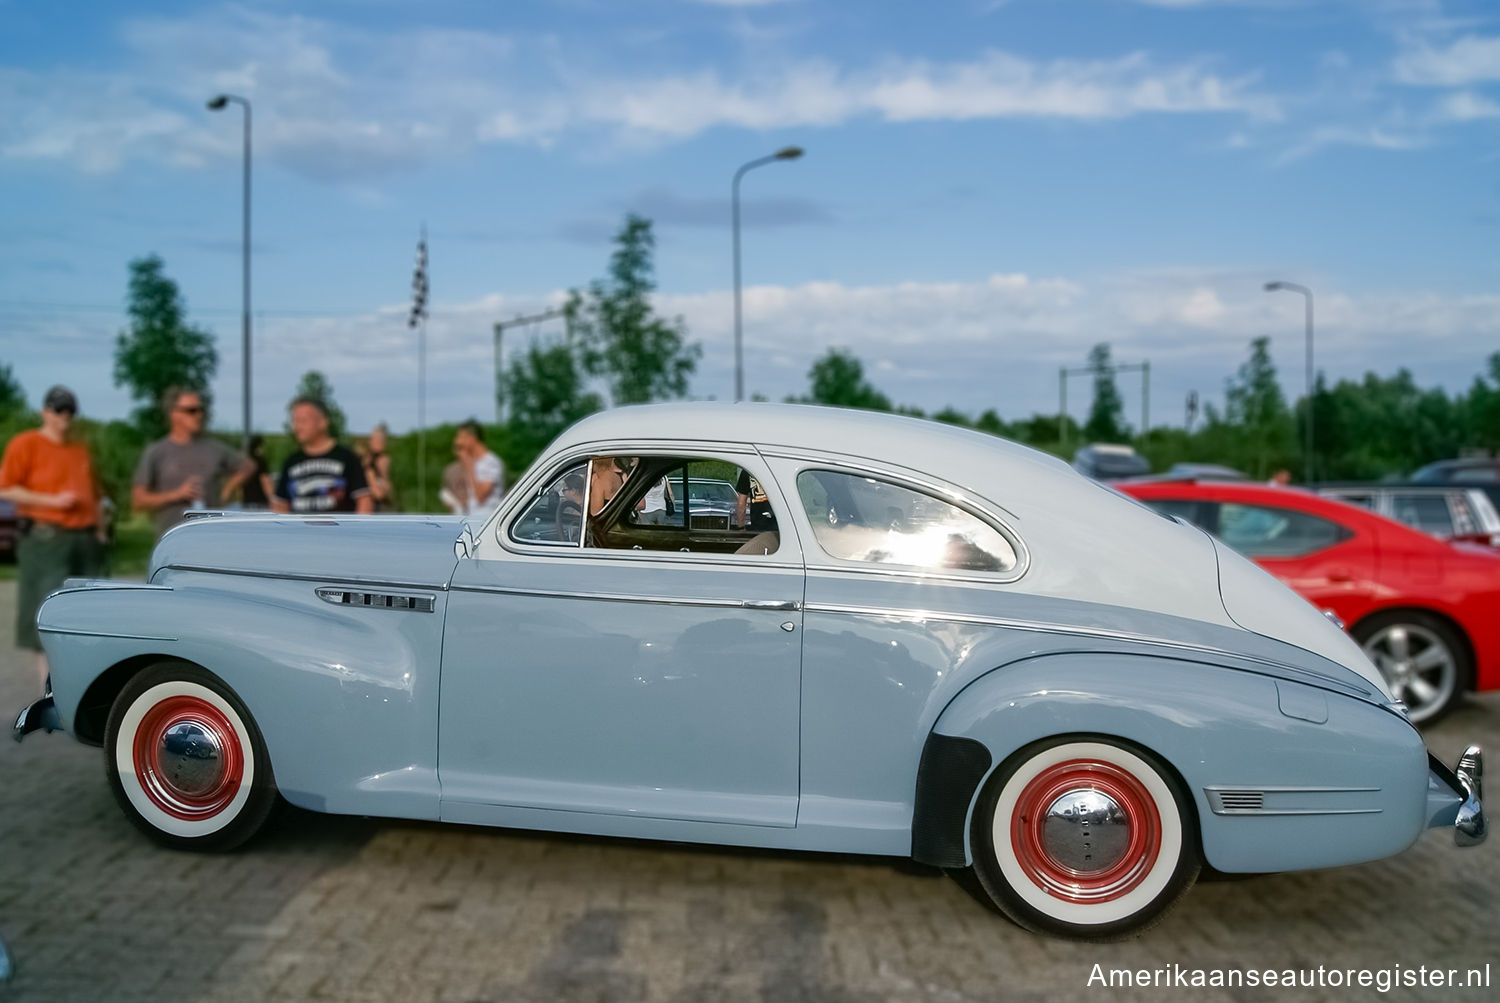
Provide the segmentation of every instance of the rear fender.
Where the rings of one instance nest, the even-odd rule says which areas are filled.
[[[965,781],[935,795],[918,787],[913,856],[946,867],[972,864],[970,829],[982,785],[1011,754],[1034,741],[1060,735],[1088,734],[1125,740],[1153,751],[1175,770],[1192,803],[1206,862],[1224,872],[1261,872],[1323,867],[1385,857],[1409,846],[1424,828],[1427,790],[1427,752],[1414,727],[1394,713],[1355,698],[1253,673],[1171,658],[1099,653],[1040,656],[982,675],[954,698],[937,720],[923,756],[954,757],[968,764]],[[1226,814],[1219,788],[1262,792],[1265,812]],[[977,769],[976,744],[989,760]]]

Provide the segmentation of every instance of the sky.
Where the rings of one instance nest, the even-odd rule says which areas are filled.
[[[658,311],[681,318],[702,351],[691,396],[734,397],[730,182],[738,166],[794,143],[807,155],[747,172],[741,190],[746,392],[774,399],[807,392],[809,365],[831,347],[853,350],[872,382],[898,404],[1015,417],[1059,410],[1059,369],[1084,366],[1091,345],[1108,340],[1118,363],[1150,362],[1149,423],[1182,425],[1187,393],[1215,402],[1256,336],[1266,336],[1290,397],[1305,385],[1303,298],[1261,288],[1270,280],[1298,282],[1314,291],[1316,367],[1333,380],[1409,368],[1419,383],[1463,391],[1500,347],[1500,4],[1454,0],[682,0],[248,0],[232,3],[0,0],[0,362],[11,366],[33,404],[57,381],[75,388],[86,414],[123,418],[132,402],[111,380],[114,337],[123,328],[128,261],[157,253],[185,298],[189,319],[217,335],[216,426],[237,428],[241,411],[241,108],[204,108],[221,91],[247,98],[253,108],[252,403],[257,428],[277,429],[301,372],[321,369],[357,431],[381,421],[403,430],[417,421],[418,341],[407,324],[416,241],[425,224],[430,255],[426,419],[494,418],[494,323],[549,308],[606,272],[613,236],[629,211],[654,221]],[[557,322],[506,330],[504,352],[563,336]],[[1128,420],[1139,424],[1143,389],[1135,372],[1120,378]],[[1069,413],[1084,416],[1091,389],[1083,376],[1069,382]]]

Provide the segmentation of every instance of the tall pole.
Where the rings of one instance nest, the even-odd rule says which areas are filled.
[[[1314,424],[1315,420],[1313,390],[1314,342],[1314,296],[1310,288],[1296,283],[1281,281],[1274,281],[1264,284],[1264,291],[1290,291],[1302,294],[1305,299],[1305,390],[1306,412],[1304,473],[1304,483],[1312,483],[1314,474]]]
[[[788,146],[771,155],[755,159],[742,165],[733,176],[731,188],[734,321],[735,389],[735,401],[740,402],[744,399],[740,233],[740,209],[739,194],[741,178],[750,170],[780,160],[793,160],[802,156],[804,152],[800,147]]]
[[[206,107],[217,112],[233,102],[243,108],[243,183],[242,260],[242,339],[243,447],[248,454],[252,423],[251,306],[251,175],[252,153],[252,117],[250,101],[235,95],[221,94],[209,100]]]

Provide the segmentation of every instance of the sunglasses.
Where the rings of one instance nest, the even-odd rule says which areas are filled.
[[[192,415],[199,414],[203,414],[205,409],[201,406],[194,406],[192,407],[179,407],[175,409],[182,413]]]
[[[53,414],[64,415],[71,417],[76,415],[76,409],[71,406],[65,405],[60,407],[48,408]]]

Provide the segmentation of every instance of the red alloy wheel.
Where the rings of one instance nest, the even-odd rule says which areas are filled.
[[[1072,760],[1049,766],[1029,781],[1019,796],[1011,821],[1012,849],[1026,876],[1051,896],[1073,903],[1094,904],[1112,901],[1136,888],[1153,870],[1162,846],[1162,822],[1153,798],[1144,785],[1130,773],[1112,764],[1088,760]],[[1044,829],[1051,808],[1062,798],[1080,793],[1095,793],[1110,799],[1118,809],[1129,835],[1125,847],[1113,861],[1107,861],[1098,869],[1078,869],[1059,859],[1049,848]]]

